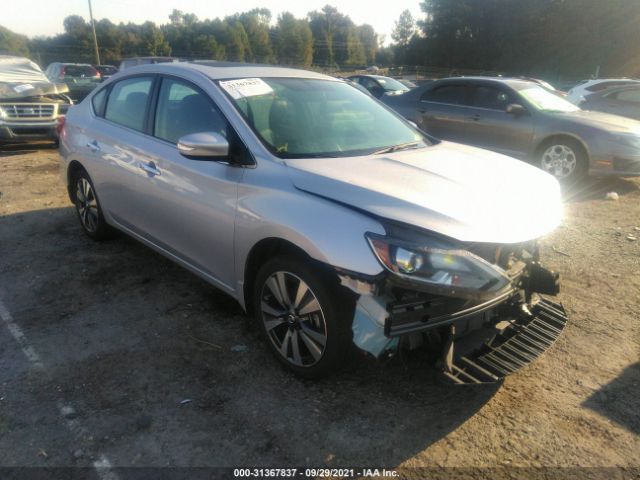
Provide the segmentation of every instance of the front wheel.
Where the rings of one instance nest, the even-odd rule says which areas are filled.
[[[275,258],[264,264],[257,274],[254,289],[254,313],[271,350],[281,363],[298,375],[311,378],[320,377],[338,368],[344,360],[351,344],[351,330],[353,310],[353,302],[331,278],[312,267],[305,259],[285,256]]]
[[[557,139],[549,142],[540,149],[539,155],[539,165],[543,170],[552,175],[558,180],[564,183],[571,183],[576,181],[586,174],[588,159],[583,149],[577,142],[567,139]]]

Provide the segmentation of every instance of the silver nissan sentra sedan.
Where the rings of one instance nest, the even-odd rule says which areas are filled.
[[[392,355],[400,349],[431,349],[439,377],[453,383],[495,382],[539,357],[563,331],[567,318],[561,305],[547,298],[559,292],[558,274],[541,267],[537,241],[561,223],[562,211],[559,184],[551,175],[518,160],[476,148],[435,140],[376,100],[340,80],[317,73],[274,67],[222,63],[202,64],[178,63],[135,67],[114,76],[68,113],[60,132],[62,175],[84,232],[94,240],[106,240],[115,229],[132,236],[231,295],[257,320],[271,350],[282,363],[301,376],[318,377],[342,365],[352,345],[378,358]]]

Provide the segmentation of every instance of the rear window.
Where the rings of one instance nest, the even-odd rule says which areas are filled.
[[[64,73],[66,77],[93,77],[98,75],[98,72],[92,66],[86,65],[65,65],[64,68]]]
[[[145,117],[151,88],[153,80],[148,77],[136,77],[117,82],[112,88],[108,100],[104,117],[108,120],[129,128],[140,131],[144,130]]]
[[[103,74],[107,75],[111,75],[116,73],[118,72],[117,68],[116,68],[112,66],[100,66],[102,67],[97,67],[97,70]]]

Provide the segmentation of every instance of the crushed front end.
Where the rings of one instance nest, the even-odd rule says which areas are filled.
[[[366,278],[347,272],[339,272],[342,284],[359,295],[353,322],[353,339],[356,346],[378,358],[401,349],[429,348],[436,353],[437,366],[445,380],[457,384],[474,384],[498,381],[538,358],[560,335],[567,321],[563,307],[542,296],[555,296],[559,291],[559,279],[557,274],[540,266],[538,241],[509,244],[461,243],[433,235],[428,235],[405,228],[392,226],[387,236],[367,235],[372,249],[385,268],[385,272],[374,278]]]
[[[36,64],[25,58],[0,55],[0,143],[24,142],[42,140],[56,140],[59,118],[64,116],[73,103],[67,94],[68,86],[52,84]]]

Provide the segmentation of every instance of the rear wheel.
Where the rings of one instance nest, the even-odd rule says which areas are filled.
[[[351,329],[353,310],[353,301],[341,291],[339,286],[325,275],[312,268],[304,259],[288,256],[274,258],[261,267],[257,275],[254,290],[254,312],[271,350],[281,363],[299,375],[312,378],[325,375],[340,366],[349,350],[351,342]]]
[[[568,183],[573,183],[585,175],[588,168],[587,162],[588,162],[587,156],[580,144],[573,140],[564,138],[557,138],[546,143],[539,151],[539,165],[543,170],[552,175],[561,182]]]
[[[79,170],[74,179],[74,197],[77,216],[84,231],[88,236],[94,240],[103,240],[111,237],[112,231],[105,221],[94,186],[88,174],[85,170]]]

